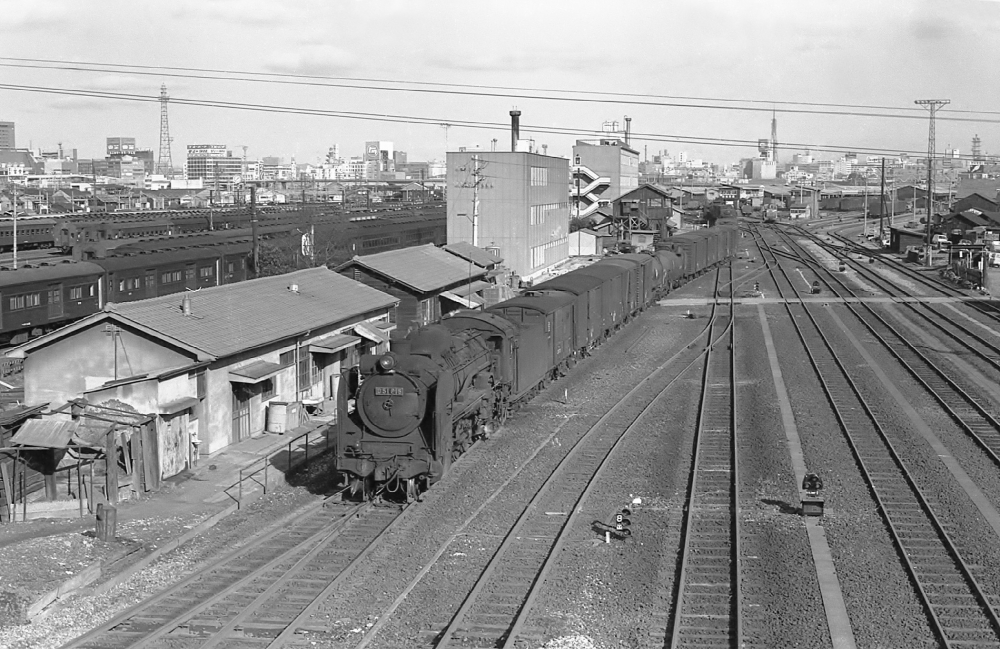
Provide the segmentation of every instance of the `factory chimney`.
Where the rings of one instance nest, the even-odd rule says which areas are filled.
[[[519,139],[519,118],[521,114],[521,111],[515,109],[510,111],[511,121],[511,151],[514,152],[517,150],[517,143]]]
[[[624,119],[625,121],[625,145],[630,147],[630,130],[631,118],[626,115]]]

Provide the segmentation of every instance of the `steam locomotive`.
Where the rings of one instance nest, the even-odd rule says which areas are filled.
[[[335,466],[344,487],[366,499],[380,493],[410,500],[447,473],[451,464],[477,439],[488,437],[506,419],[513,408],[565,374],[583,357],[665,293],[735,255],[739,230],[734,223],[667,238],[654,254],[615,255],[531,287],[522,295],[480,311],[461,310],[392,343],[392,352],[364,356],[339,384],[338,419],[334,445]]]

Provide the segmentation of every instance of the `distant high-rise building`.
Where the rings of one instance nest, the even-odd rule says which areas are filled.
[[[243,162],[242,158],[232,156],[232,152],[224,145],[214,144],[196,144],[187,146],[186,174],[188,180],[203,178],[206,186],[216,185],[221,188],[229,188],[237,177],[241,177],[243,172]]]
[[[15,143],[15,122],[0,122],[0,150],[11,150],[16,148]]]

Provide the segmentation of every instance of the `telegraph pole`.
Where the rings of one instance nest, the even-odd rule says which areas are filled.
[[[486,177],[482,173],[485,166],[480,166],[480,159],[478,155],[472,155],[472,167],[471,171],[473,180],[464,182],[460,187],[473,189],[472,212],[472,245],[478,248],[479,212],[479,188],[484,185]],[[465,171],[465,166],[460,170]]]
[[[259,276],[259,244],[257,224],[256,204],[255,202],[256,198],[255,185],[250,184],[250,218],[252,233],[252,253],[253,271],[255,277]]]
[[[880,245],[884,238],[884,216],[886,209],[885,178],[885,160],[884,156],[881,160],[881,188],[880,207],[879,230],[879,235]]]
[[[933,162],[935,155],[935,118],[937,110],[942,106],[950,104],[950,99],[926,99],[922,100],[915,100],[915,104],[928,107],[930,116],[928,142],[927,173],[926,229],[925,258],[927,265],[931,266],[931,227],[933,192]]]

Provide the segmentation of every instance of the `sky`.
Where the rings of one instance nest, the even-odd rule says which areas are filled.
[[[173,166],[181,166],[187,144],[221,143],[252,159],[273,155],[316,163],[334,143],[345,156],[362,155],[366,140],[391,141],[412,160],[436,159],[459,147],[509,148],[509,110],[521,109],[522,138],[532,138],[550,154],[569,157],[575,139],[599,137],[604,124],[631,117],[632,143],[644,157],[662,151],[727,164],[754,153],[756,139],[770,137],[772,110],[776,113],[781,157],[810,148],[819,159],[840,157],[821,149],[926,152],[928,112],[913,103],[915,99],[951,99],[937,116],[937,151],[953,146],[966,155],[977,133],[986,152],[1000,153],[1000,111],[990,113],[1000,86],[1000,0],[639,0],[619,2],[519,0],[387,0],[169,0],[35,0],[15,4],[7,0],[0,53],[0,120],[15,122],[18,147],[77,149],[81,158],[104,156],[105,137],[134,136],[139,147],[159,150],[160,109],[157,103],[65,94],[69,90],[157,97],[162,83],[168,87]],[[183,104],[181,100],[236,104],[239,108]],[[178,68],[237,71],[244,75],[184,71]],[[706,144],[706,137],[728,141],[727,146]],[[467,128],[461,122],[488,123],[487,128]],[[353,118],[331,115],[330,111],[354,113]],[[11,59],[46,59],[60,64]],[[678,135],[698,142],[676,142]]]

